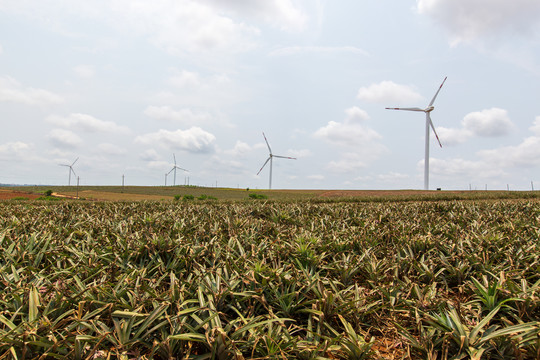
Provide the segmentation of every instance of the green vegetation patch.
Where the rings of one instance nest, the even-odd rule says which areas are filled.
[[[267,199],[268,197],[268,196],[264,194],[254,193],[249,193],[248,197],[251,199]]]
[[[333,203],[249,201],[240,202],[202,201],[172,202],[1,202],[0,212],[0,354],[15,358],[128,358],[165,359],[180,358],[340,359],[467,358],[484,359],[535,359],[538,354],[540,307],[540,203],[534,200],[497,201],[382,202],[378,203],[340,202]]]

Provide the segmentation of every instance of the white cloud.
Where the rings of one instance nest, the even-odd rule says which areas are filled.
[[[248,1],[236,0],[202,0],[202,1],[219,7],[223,9],[232,11],[245,17],[250,19],[255,18],[285,30],[294,31],[299,31],[304,29],[308,21],[308,16],[304,11],[294,4],[294,1],[288,0],[252,0]]]
[[[165,171],[163,174],[167,173],[171,168],[171,164],[169,162],[161,160],[157,160],[159,161],[147,161],[146,165],[149,168],[157,170],[161,170]]]
[[[52,115],[46,118],[46,121],[57,126],[90,132],[111,133],[126,133],[130,131],[127,127],[120,126],[113,122],[100,120],[95,118],[90,115],[78,113],[73,113],[66,117]]]
[[[208,175],[218,173],[222,176],[224,175],[228,176],[242,174],[243,177],[247,178],[248,176],[255,177],[255,169],[247,169],[244,163],[235,159],[227,158],[223,158],[215,154],[204,162],[202,172]]]
[[[134,139],[136,143],[157,145],[190,152],[195,153],[208,153],[214,150],[213,144],[216,139],[214,135],[198,127],[191,127],[190,129],[186,130],[179,129],[175,131],[170,131],[161,129],[157,132],[138,136]]]
[[[367,87],[363,87],[359,89],[357,97],[361,100],[370,102],[392,104],[414,103],[423,100],[423,97],[415,91],[409,86],[397,84],[391,81],[383,81],[377,84],[373,84]]]
[[[181,124],[190,125],[203,123],[211,121],[212,117],[210,114],[203,112],[195,112],[188,108],[176,110],[168,106],[150,106],[145,109],[144,114],[154,119],[161,120],[166,120]]]
[[[345,110],[345,120],[341,122],[330,121],[327,125],[319,129],[314,133],[314,137],[347,149],[347,152],[340,154],[340,158],[328,163],[327,168],[332,171],[337,172],[348,173],[357,171],[365,167],[376,159],[388,149],[378,141],[383,138],[374,130],[363,124],[369,120],[369,115],[363,110],[357,107],[352,107]]]
[[[175,73],[169,80],[170,84],[178,88],[182,89],[186,89],[198,91],[205,90],[216,87],[221,87],[229,85],[231,83],[231,79],[225,74],[217,74],[212,76],[206,77],[197,72],[193,72],[185,70],[180,71],[175,71]]]
[[[152,96],[151,101],[158,106],[169,106],[173,105],[190,108],[221,109],[234,105],[242,101],[249,96],[249,91],[241,88],[226,74],[222,73],[207,75],[192,71],[172,69],[172,76],[167,80],[172,89],[163,91]]]
[[[497,108],[493,108],[489,109],[486,109],[479,112],[473,112],[466,115],[462,122],[464,128],[478,136],[489,137],[493,137],[504,136],[511,132],[514,126],[509,118],[506,110]]]
[[[389,183],[399,183],[403,180],[409,179],[410,177],[409,175],[395,172],[390,172],[386,174],[381,174],[377,176],[377,179],[384,182]]]
[[[374,130],[362,124],[364,122],[369,118],[368,114],[363,110],[357,107],[353,107],[346,110],[346,119],[343,123],[331,121],[325,126],[317,130],[314,134],[315,137],[340,146],[351,147],[365,146],[373,143],[382,137]]]
[[[25,87],[13,78],[9,77],[0,77],[0,102],[10,102],[36,106],[44,105],[59,104],[64,102],[64,99],[60,96],[52,92],[46,90],[29,87]]]
[[[417,0],[417,6],[419,13],[431,17],[437,24],[441,24],[450,35],[451,41],[454,45],[463,42],[471,42],[481,38],[491,37],[497,39],[503,34],[509,34],[516,33],[534,35],[538,29],[540,13],[540,1],[534,0]]]
[[[533,121],[533,126],[530,127],[530,129],[536,136],[540,137],[540,116],[537,116],[535,119],[534,123]]]
[[[443,145],[450,146],[460,144],[465,142],[474,136],[483,137],[499,137],[507,135],[514,129],[514,125],[510,119],[506,110],[497,108],[493,108],[467,114],[461,122],[462,128],[453,128],[437,127],[436,130]],[[534,131],[536,124],[530,129]],[[538,129],[540,132],[540,125]]]
[[[0,153],[4,154],[17,153],[21,151],[27,150],[31,147],[30,146],[29,144],[22,142],[19,141],[15,142],[9,142],[4,144],[0,144]]]
[[[486,162],[495,166],[507,168],[522,167],[534,167],[540,165],[540,136],[532,136],[523,140],[523,142],[515,146],[507,146],[495,149],[479,151],[479,154]]]
[[[108,33],[114,33],[110,30],[147,39],[157,47],[171,54],[179,55],[211,52],[232,53],[242,52],[255,46],[254,39],[259,35],[259,29],[225,15],[223,10],[199,0],[155,0],[151,2],[139,0],[94,1],[90,3],[67,0],[56,0],[39,3],[23,0],[0,5],[4,11],[23,15],[66,36],[77,37],[82,36],[71,26],[70,21],[91,21],[95,24],[102,24],[109,26]]]
[[[335,160],[328,163],[326,167],[329,170],[333,172],[344,173],[348,173],[355,172],[359,171],[367,166],[372,160],[370,156],[365,157],[361,154],[354,152],[356,153],[347,152],[339,155],[339,160]]]
[[[254,46],[253,39],[259,33],[258,29],[241,22],[236,22],[229,17],[224,16],[213,7],[200,1],[186,0],[157,0],[152,2],[128,0],[118,0],[112,4],[110,9],[112,13],[109,19],[110,23],[118,22],[129,31],[136,31],[142,34],[146,34],[156,46],[172,54],[197,53],[212,51],[231,52],[239,52],[244,51]]]
[[[63,148],[76,148],[82,144],[82,139],[74,133],[68,130],[62,129],[54,129],[49,132],[47,137],[50,142],[55,146]]]
[[[82,78],[86,78],[86,79],[94,77],[95,73],[95,69],[94,66],[81,64],[81,65],[76,66],[72,69],[78,77]]]
[[[462,178],[468,181],[474,179],[480,179],[499,178],[505,176],[505,171],[514,168],[528,168],[540,166],[540,116],[535,119],[530,129],[534,134],[526,138],[517,145],[478,151],[476,155],[477,160],[474,161],[461,159],[430,159],[430,165],[433,173],[447,178]],[[457,131],[467,132],[468,130],[464,129],[456,130]],[[469,131],[467,136],[473,136],[472,131]],[[423,167],[423,160],[418,164]],[[483,133],[491,134],[491,130]]]
[[[119,155],[124,155],[128,152],[125,149],[119,146],[113,144],[107,143],[100,143],[97,148],[100,152],[106,155],[118,156]]]
[[[250,145],[246,143],[241,141],[237,141],[234,146],[233,149],[225,150],[222,152],[227,155],[235,158],[238,157],[244,157],[251,154],[255,149],[266,148],[266,145],[261,143],[251,146]]]
[[[292,47],[288,47],[280,48],[275,50],[270,53],[271,56],[289,56],[293,55],[310,53],[319,54],[342,54],[346,53],[360,55],[368,55],[368,53],[360,48],[349,46],[335,47],[313,46],[294,46]]]
[[[440,140],[443,146],[452,146],[466,142],[469,138],[473,135],[471,131],[461,128],[462,129],[457,129],[441,127],[437,127],[436,130]]]
[[[353,146],[356,144],[359,137],[375,135],[374,131],[369,128],[367,132],[362,126],[351,127],[344,123],[334,122],[336,121],[330,121],[327,125],[317,130],[314,134],[315,138],[320,138],[324,140],[338,145],[347,146]]]
[[[139,156],[141,160],[146,161],[157,161],[159,158],[159,156],[156,150],[154,149],[147,149],[149,150],[145,150],[142,154],[141,152],[140,156]]]
[[[298,158],[303,158],[308,157],[312,155],[312,152],[308,149],[289,149],[285,152],[287,155],[288,156]]]
[[[0,144],[0,159],[4,160],[11,161],[15,159],[22,160],[26,158],[33,145],[19,141],[14,141],[16,142],[11,142]]]
[[[345,111],[346,116],[345,123],[352,124],[362,123],[363,122],[369,120],[369,116],[367,112],[355,106],[345,110]]]
[[[430,158],[430,172],[431,174],[442,178],[461,181],[465,183],[476,180],[480,180],[500,177],[505,174],[504,170],[495,164],[479,160],[475,161],[458,158],[452,159],[444,159]],[[422,160],[417,163],[419,169],[424,167],[424,160]]]
[[[313,174],[315,175],[308,175],[307,178],[308,179],[310,180],[321,181],[325,179],[325,176],[323,175],[317,174]]]

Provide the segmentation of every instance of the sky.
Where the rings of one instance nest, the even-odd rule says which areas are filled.
[[[260,189],[269,188],[269,165],[256,175],[270,154],[263,138],[264,131],[274,154],[297,159],[273,159],[272,188],[307,189],[423,189],[425,114],[417,112],[391,111],[384,107],[426,107],[446,76],[430,117],[442,143],[442,149],[431,132],[430,149],[430,189],[525,190],[540,189],[540,2],[536,0],[183,0],[0,0],[0,184],[68,185],[70,163],[81,185],[127,185],[173,185],[174,158],[183,170],[177,169],[175,184]]]

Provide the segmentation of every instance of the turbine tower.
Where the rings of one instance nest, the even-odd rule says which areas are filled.
[[[273,188],[272,187],[272,162],[274,157],[277,158],[291,159],[296,160],[296,158],[276,155],[273,154],[264,132],[263,131],[263,136],[269,150],[269,156],[257,174],[258,176],[260,172],[261,172],[268,162],[270,162],[269,183],[269,189]]]
[[[447,78],[446,76],[428,106],[424,109],[416,107],[417,108],[385,108],[391,110],[399,110],[412,111],[423,112],[426,114],[425,135],[425,152],[424,175],[424,189],[427,190],[429,189],[429,148],[430,126],[433,131],[441,148],[443,147],[436,132],[435,128],[431,119],[430,114],[434,109],[433,105],[439,93]]]
[[[167,175],[168,175],[173,171],[174,171],[173,186],[175,186],[176,178],[176,169],[179,169],[188,172],[188,170],[178,167],[176,161],[175,155],[173,152],[174,164],[174,165],[172,169],[166,174],[165,181],[165,186],[166,184],[166,179]]]
[[[58,164],[61,166],[69,167],[69,173],[68,182],[68,186],[70,186],[71,176],[71,174],[72,172],[75,177],[76,175],[76,174],[73,169],[73,165],[78,161],[79,157],[70,165],[68,164]]]

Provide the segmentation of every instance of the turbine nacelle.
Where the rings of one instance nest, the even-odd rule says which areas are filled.
[[[428,113],[434,110],[434,106],[428,106],[424,111]]]

